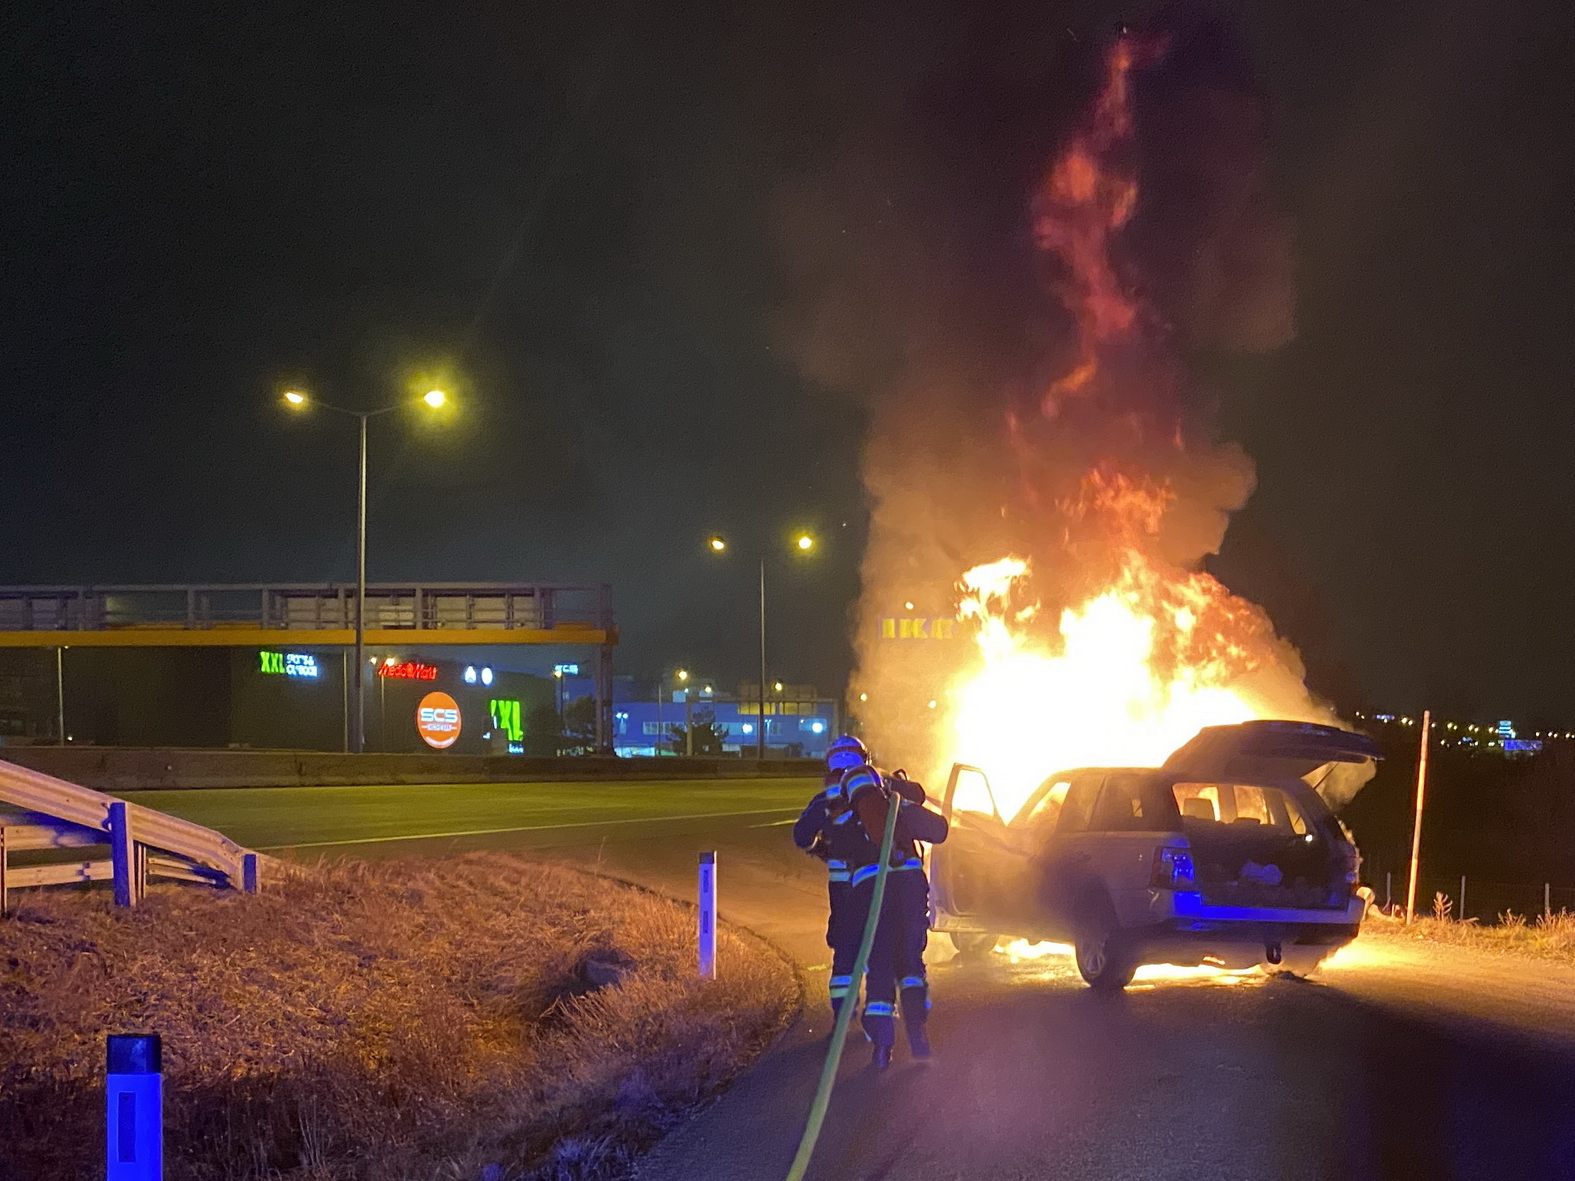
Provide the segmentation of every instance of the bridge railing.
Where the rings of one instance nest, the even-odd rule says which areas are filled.
[[[212,829],[6,762],[0,762],[0,914],[8,910],[10,888],[102,880],[113,880],[117,904],[134,907],[143,897],[150,874],[256,892],[260,884],[260,857]],[[108,856],[82,861],[12,865],[13,853],[107,846]]]
[[[354,627],[355,589],[351,584],[219,584],[211,585],[154,585],[0,587],[0,631],[103,631],[127,628],[171,628],[191,630],[232,627],[326,630],[342,630]],[[610,588],[604,584],[500,583],[378,584],[367,586],[365,623],[371,629],[525,629],[588,628],[610,630],[613,625]]]

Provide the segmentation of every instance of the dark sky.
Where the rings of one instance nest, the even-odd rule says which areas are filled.
[[[1040,131],[1008,146],[1029,173],[1071,118],[1093,45],[1136,6],[903,3],[845,6],[701,4],[47,5],[28,0],[3,17],[5,103],[13,141],[0,200],[6,232],[0,339],[8,375],[0,449],[0,583],[331,579],[352,575],[353,423],[285,417],[273,395],[295,382],[348,405],[373,406],[440,380],[460,404],[449,427],[396,417],[374,424],[369,571],[372,579],[587,579],[614,583],[626,672],[689,663],[729,680],[753,668],[753,566],[706,557],[705,533],[726,530],[744,550],[776,547],[794,525],[821,531],[822,557],[772,573],[774,675],[838,684],[850,658],[843,636],[866,520],[856,466],[867,417],[859,400],[807,381],[780,340],[795,271],[779,229],[784,196],[826,175],[849,127],[903,126],[887,163],[899,186],[911,151],[915,176],[996,169],[1002,145],[978,146],[1041,105]],[[1230,585],[1265,603],[1329,690],[1399,707],[1575,719],[1575,484],[1571,472],[1575,175],[1563,5],[1338,3],[1240,6],[1232,14],[1272,120],[1271,156],[1280,200],[1298,228],[1299,336],[1271,356],[1207,361],[1226,434],[1258,462],[1259,488],[1214,566]],[[1028,195],[995,186],[992,257],[1021,238]]]

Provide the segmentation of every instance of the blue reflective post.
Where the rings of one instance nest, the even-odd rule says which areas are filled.
[[[714,979],[716,975],[716,914],[717,906],[716,883],[716,852],[700,853],[699,860],[699,972],[702,979]]]
[[[106,1141],[107,1181],[162,1181],[162,1078],[161,1043],[158,1035],[110,1035],[107,1040],[106,1098],[107,1102]]]

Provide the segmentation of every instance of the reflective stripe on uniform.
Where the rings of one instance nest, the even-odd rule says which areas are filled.
[[[900,985],[901,989],[919,988],[926,987],[927,983],[926,978],[922,976],[910,976],[902,978]]]
[[[871,1017],[891,1017],[894,1013],[894,1005],[890,1002],[877,1001],[868,1003],[865,1007],[865,1015]]]
[[[845,884],[850,883],[850,874],[845,871],[831,871],[828,876],[828,881],[832,884]]]
[[[850,992],[852,985],[852,977],[848,975],[831,977],[829,981],[829,996],[834,999],[844,997]]]
[[[870,880],[878,873],[879,865],[876,863],[863,866],[853,872],[850,884],[857,885]],[[900,864],[891,867],[890,873],[923,869],[922,859],[915,857],[910,857]]]
[[[844,870],[848,868],[848,864],[846,860],[834,859],[828,859],[826,863],[828,868]]]

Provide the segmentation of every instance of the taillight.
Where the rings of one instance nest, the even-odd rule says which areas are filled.
[[[1161,889],[1192,889],[1195,885],[1194,867],[1190,849],[1183,847],[1160,847],[1155,850],[1151,880],[1151,887]]]

